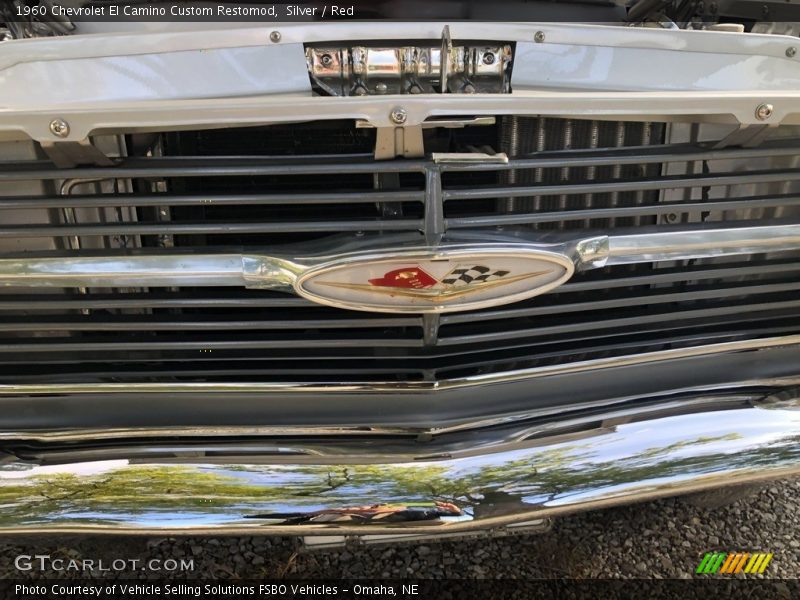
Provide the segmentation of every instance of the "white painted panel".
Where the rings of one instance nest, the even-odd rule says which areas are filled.
[[[33,91],[37,89],[36,104],[41,107],[128,101],[234,97],[269,94],[302,93],[312,94],[302,44],[286,44],[278,46],[257,46],[191,50],[172,52],[68,59],[57,61],[48,60],[19,63],[0,71],[0,107],[9,108],[30,106]]]

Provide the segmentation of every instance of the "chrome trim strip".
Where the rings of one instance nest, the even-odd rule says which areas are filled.
[[[40,442],[73,442],[89,440],[111,440],[137,438],[180,437],[184,438],[225,437],[229,438],[240,437],[303,436],[348,436],[359,437],[411,435],[433,431],[420,429],[381,427],[377,428],[351,427],[285,427],[257,426],[226,427],[217,426],[213,427],[170,427],[82,429],[7,431],[0,430],[0,440],[6,441],[21,440]]]
[[[38,287],[80,287],[171,286],[175,285],[196,286],[245,286],[247,282],[245,278],[244,256],[236,254],[187,254],[183,255],[160,255],[156,256],[40,258],[0,259],[0,285]]]
[[[580,271],[612,265],[800,250],[800,224],[716,229],[685,230],[615,236],[600,236],[556,244],[514,238],[499,240],[471,232],[461,232],[461,236],[475,236],[470,245],[456,239],[443,241],[439,246],[404,245],[396,247],[375,248],[372,240],[363,243],[344,241],[341,246],[349,251],[300,258],[264,253],[230,254],[188,254],[136,255],[120,257],[20,258],[0,259],[0,286],[67,286],[82,287],[103,286],[114,287],[137,286],[237,286],[298,291],[297,283],[312,271],[334,268],[340,264],[404,258],[435,258],[452,253],[477,253],[502,250],[557,255],[574,262]]]
[[[800,345],[800,335],[785,336],[728,342],[583,361],[567,364],[525,369],[429,382],[314,383],[288,382],[240,383],[98,383],[76,384],[0,384],[0,396],[68,394],[140,393],[253,393],[288,392],[317,393],[336,392],[359,393],[411,393],[444,391],[478,385],[488,385],[529,380],[557,375],[566,375],[606,368],[614,368],[715,354],[759,350],[784,346]]]
[[[611,413],[595,415],[598,426],[567,435],[558,432],[499,450],[489,447],[460,459],[447,455],[406,462],[360,460],[357,452],[341,463],[317,455],[285,456],[277,463],[272,456],[229,457],[210,462],[202,457],[164,462],[154,457],[68,462],[40,467],[35,461],[10,457],[0,463],[0,491],[4,504],[0,522],[1,533],[102,533],[171,534],[232,533],[277,535],[411,533],[448,533],[504,526],[530,520],[745,482],[772,479],[800,472],[800,412],[776,407],[766,411],[748,407],[723,410],[707,409],[679,414],[654,412],[653,405],[631,418],[613,419]],[[374,504],[428,504],[444,500],[456,508],[456,515],[411,522],[333,520],[323,518],[343,509]],[[285,514],[292,513],[297,524],[291,524]],[[178,485],[182,494],[171,493]]]
[[[655,261],[691,259],[796,250],[800,249],[800,224],[742,228],[709,229],[686,231],[673,231],[609,237],[609,243],[607,265],[639,263]]]

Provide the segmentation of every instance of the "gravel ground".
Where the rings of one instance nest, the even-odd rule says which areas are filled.
[[[76,537],[66,538],[0,538],[0,578],[34,576],[34,572],[20,573],[14,569],[14,557],[20,554],[48,554],[55,558],[193,558],[195,571],[175,574],[173,579],[194,578],[240,579],[251,578],[444,578],[537,578],[619,578],[689,578],[707,550],[735,551],[740,550],[775,552],[765,577],[797,578],[800,552],[800,478],[768,484],[752,496],[721,509],[699,509],[671,499],[565,517],[555,521],[552,530],[544,534],[455,542],[411,544],[303,552],[297,539],[254,537],[184,538]],[[161,579],[164,574],[150,574]]]

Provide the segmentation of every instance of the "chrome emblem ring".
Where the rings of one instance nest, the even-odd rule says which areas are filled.
[[[573,261],[568,256],[522,246],[512,247],[488,247],[477,249],[404,250],[352,256],[314,266],[300,275],[294,285],[296,293],[314,302],[348,309],[392,313],[442,313],[485,308],[515,302],[547,292],[562,284],[572,276],[575,268]]]

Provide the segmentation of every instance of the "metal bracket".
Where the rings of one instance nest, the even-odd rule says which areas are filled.
[[[424,145],[422,127],[418,125],[405,127],[379,127],[376,132],[375,155],[375,160],[388,160],[400,156],[411,158],[424,156]]]
[[[473,117],[468,117],[431,118],[424,121],[421,125],[422,129],[433,129],[437,128],[454,129],[460,129],[469,126],[490,126],[496,124],[496,117],[492,116],[479,116]],[[370,129],[376,127],[370,122],[363,119],[359,119],[355,121],[355,129]]]
[[[713,146],[713,149],[720,149],[735,146],[746,148],[759,146],[771,131],[778,125],[774,124],[752,124],[750,125],[740,124],[738,128],[733,131]]]
[[[113,166],[114,161],[92,144],[88,138],[78,141],[62,141],[58,142],[46,141],[41,142],[41,146],[52,162],[59,168],[73,168],[80,165]]]
[[[439,164],[463,164],[467,163],[494,164],[508,164],[508,156],[504,153],[498,153],[492,154],[477,152],[470,153],[433,153],[431,157],[434,163]]]

